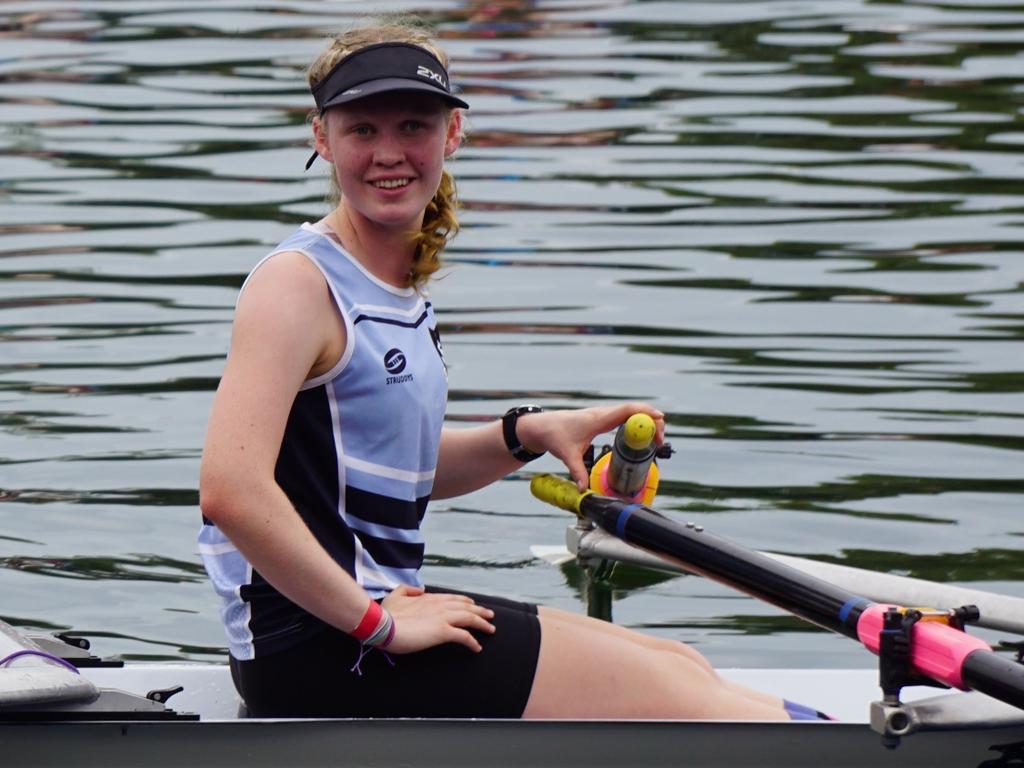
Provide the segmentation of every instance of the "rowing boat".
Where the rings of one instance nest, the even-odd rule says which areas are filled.
[[[49,637],[29,637],[0,622],[0,656],[9,657],[23,650],[34,651],[0,665],[0,738],[4,766],[70,765],[115,768],[122,766],[403,766],[633,766],[821,766],[979,766],[1020,765],[1024,752],[1024,720],[1021,711],[983,695],[921,688],[904,692],[903,707],[908,718],[898,750],[886,747],[881,734],[886,724],[870,720],[879,713],[876,670],[868,669],[775,670],[771,669],[721,670],[722,676],[795,701],[813,701],[840,719],[833,722],[592,721],[268,719],[246,717],[225,664],[177,663],[109,663],[91,656],[86,649]]]
[[[81,679],[96,687],[95,696],[8,707],[0,709],[0,741],[5,766],[69,765],[84,766],[322,766],[617,766],[823,766],[977,766],[1018,765],[1024,750],[1024,721],[978,694],[919,692],[906,698],[921,708],[920,730],[894,750],[885,748],[869,724],[870,702],[877,697],[874,670],[723,670],[726,677],[797,700],[814,700],[844,718],[838,722],[580,721],[367,720],[326,719],[284,720],[246,718],[241,710],[225,665],[189,663],[131,663],[120,666],[90,666],[82,658]],[[0,672],[38,670],[41,676],[56,668],[41,658],[36,666],[11,664]]]
[[[838,718],[834,721],[692,721],[360,719],[273,719],[248,717],[235,692],[227,664],[171,663],[108,663],[89,654],[86,640],[29,636],[0,621],[0,742],[3,765],[19,766],[241,766],[487,766],[729,766],[944,766],[989,768],[1024,765],[1024,711],[1020,707],[1023,668],[975,644],[983,663],[966,671],[970,686],[951,676],[961,691],[924,686],[919,667],[938,680],[947,679],[916,656],[921,638],[938,634],[939,642],[964,628],[933,621],[906,624],[910,668],[894,675],[893,652],[879,644],[885,695],[879,694],[880,669],[719,669],[723,677],[790,700],[809,702]],[[579,513],[585,507],[591,519],[659,557],[749,591],[831,629],[847,634],[851,619],[872,616],[872,605],[812,576],[800,576],[789,566],[686,527],[675,526],[648,508],[590,494],[583,498],[572,485],[553,478],[537,496]],[[841,621],[832,616],[832,603],[844,600]],[[891,628],[872,630],[878,638]]]

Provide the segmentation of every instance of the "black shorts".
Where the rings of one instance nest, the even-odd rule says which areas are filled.
[[[351,635],[329,627],[291,648],[244,662],[231,658],[232,677],[251,717],[352,717],[521,718],[532,688],[540,646],[540,626],[535,605],[461,591],[494,611],[495,634],[475,633],[484,649],[478,654],[461,645],[449,643],[411,654],[389,654],[379,649],[368,649],[356,668],[362,647]],[[431,587],[432,592],[460,592]]]

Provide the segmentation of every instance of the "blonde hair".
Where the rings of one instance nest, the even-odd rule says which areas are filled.
[[[311,88],[327,76],[340,60],[365,47],[379,43],[400,42],[421,46],[435,56],[448,69],[449,58],[445,51],[435,44],[427,29],[407,22],[386,20],[350,29],[331,38],[327,46],[313,61],[307,70],[307,81]],[[447,244],[458,232],[456,185],[453,176],[445,168],[436,192],[426,208],[422,227],[414,236],[416,248],[409,276],[410,285],[422,287],[441,266],[440,256]],[[331,202],[337,202],[341,195],[332,166],[331,175]],[[314,110],[309,117],[320,117],[319,112]]]

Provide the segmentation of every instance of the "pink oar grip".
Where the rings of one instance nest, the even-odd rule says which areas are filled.
[[[916,670],[926,676],[962,690],[968,690],[962,678],[962,665],[967,656],[977,650],[993,650],[987,643],[962,631],[941,623],[930,621],[919,621],[911,628],[911,663]],[[882,604],[873,604],[862,612],[857,624],[858,638],[868,649],[877,654],[880,646],[879,635],[883,628],[885,611],[894,606]]]

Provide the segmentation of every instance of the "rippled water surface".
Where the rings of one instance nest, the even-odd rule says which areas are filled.
[[[644,397],[666,412],[676,456],[663,464],[662,509],[751,546],[1023,595],[1024,323],[1024,5],[1008,1],[654,2],[590,0],[455,2],[381,4],[433,21],[454,60],[452,75],[472,105],[470,140],[453,162],[464,204],[464,228],[450,252],[448,275],[433,287],[450,365],[451,423],[488,419],[521,402],[571,407]],[[225,642],[196,552],[197,471],[208,409],[223,364],[236,290],[248,269],[295,225],[325,212],[323,166],[305,174],[308,99],[301,72],[327,30],[354,19],[365,4],[320,2],[5,2],[0,12],[0,617],[31,630],[69,629],[92,638],[95,652],[127,658],[221,659]],[[560,543],[568,518],[530,498],[523,473],[463,499],[435,503],[428,517],[428,579],[583,610],[581,573],[533,560],[529,545]],[[628,570],[614,576],[616,621],[695,643],[718,664],[837,666],[870,664],[864,651],[697,577],[649,578]],[[528,470],[558,468],[547,458]]]

